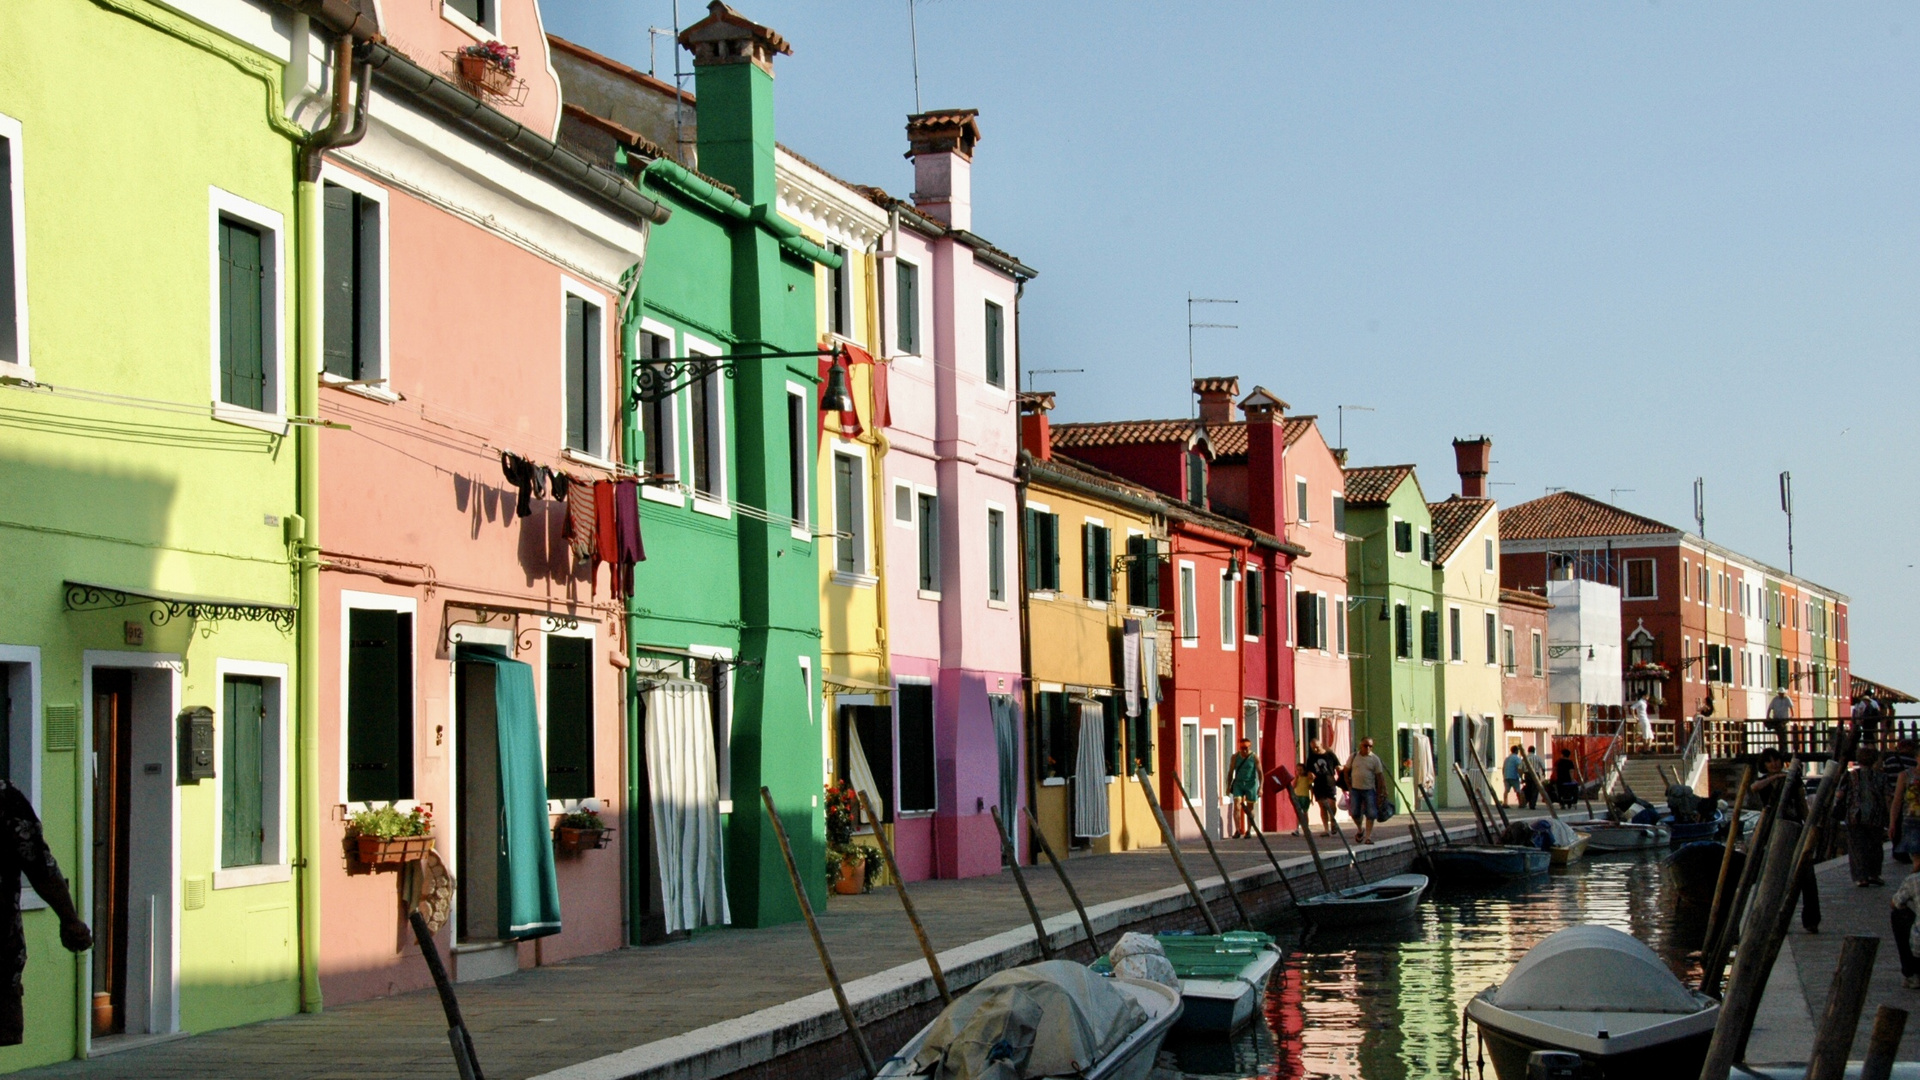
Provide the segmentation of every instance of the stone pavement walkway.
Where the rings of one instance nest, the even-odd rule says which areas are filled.
[[[517,1080],[713,1024],[820,991],[825,982],[804,922],[766,929],[710,931],[683,942],[605,953],[458,987],[461,1004],[488,1080]],[[438,998],[426,990],[240,1027],[24,1072],[23,1078],[263,1078],[278,1080],[394,1080],[455,1075]],[[832,896],[820,924],[839,975],[845,982],[920,959],[919,949],[891,888],[853,897]],[[1030,924],[1009,873],[993,877],[914,883],[911,893],[936,950],[945,950]],[[1089,906],[1179,885],[1179,878],[1164,847],[1121,854],[1073,858],[1068,863],[1075,887]],[[1025,871],[1043,918],[1071,911],[1070,901],[1045,864]],[[1221,855],[1230,872],[1268,864],[1256,842],[1225,841]],[[1195,878],[1217,876],[1202,846],[1182,847]],[[1307,853],[1301,838],[1269,837],[1280,858]],[[1472,824],[1465,810],[1442,812],[1448,828]],[[1405,815],[1381,827],[1381,836],[1405,837]]]

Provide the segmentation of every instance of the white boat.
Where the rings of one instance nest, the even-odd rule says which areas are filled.
[[[1249,1022],[1258,1011],[1269,977],[1282,956],[1268,934],[1242,931],[1213,935],[1160,935],[1158,939],[1180,980],[1183,1011],[1174,1029],[1186,1034],[1230,1035]]]
[[[1382,922],[1413,915],[1430,881],[1424,874],[1409,873],[1392,876],[1375,882],[1300,899],[1297,907],[1302,916],[1319,926],[1336,927]]]
[[[1670,836],[1667,826],[1656,824],[1619,823],[1607,821],[1572,822],[1573,828],[1586,834],[1591,839],[1590,850],[1599,853],[1667,847]]]
[[[1145,1080],[1152,1071],[1159,1048],[1183,1010],[1179,991],[1157,983],[1101,974],[1071,961],[1053,960],[997,972],[963,994],[879,1068],[875,1080],[931,1076],[937,1071],[955,1080],[978,1077],[1067,1078],[1074,1080]]]
[[[1529,950],[1501,985],[1487,988],[1470,1000],[1466,1015],[1478,1026],[1499,1080],[1527,1080],[1527,1056],[1541,1049],[1574,1053],[1599,1067],[1599,1075],[1607,1080],[1640,1080],[1652,1076],[1694,1076],[1700,1071],[1719,1013],[1719,1002],[1686,987],[1648,946],[1627,934],[1599,925],[1580,925],[1557,931]]]

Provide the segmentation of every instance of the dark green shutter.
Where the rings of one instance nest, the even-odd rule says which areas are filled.
[[[1096,560],[1097,556],[1094,535],[1097,527],[1083,522],[1082,529],[1083,579],[1083,596],[1091,600],[1098,599],[1096,575]]]
[[[1294,595],[1295,605],[1296,648],[1306,649],[1314,647],[1311,639],[1313,631],[1312,626],[1313,617],[1312,596],[1304,592],[1296,591]]]
[[[1045,514],[1044,518],[1047,540],[1046,554],[1047,560],[1043,568],[1047,589],[1059,590],[1060,585],[1060,545],[1059,538],[1060,518],[1059,514]]]
[[[1042,539],[1040,534],[1039,515],[1037,511],[1027,507],[1023,512],[1022,531],[1022,549],[1024,565],[1024,588],[1029,591],[1042,590],[1040,574]]]
[[[227,404],[264,411],[266,403],[266,335],[265,320],[266,274],[264,237],[259,230],[222,218],[219,225],[220,269],[220,314],[221,400]]]
[[[412,689],[412,614],[377,610],[350,609],[347,701],[348,775],[348,801],[390,801],[412,797],[413,714]]]
[[[996,387],[1004,387],[1004,310],[997,304],[990,301],[985,303],[985,376],[988,383]]]
[[[1424,609],[1421,613],[1422,649],[1422,659],[1430,661],[1438,661],[1441,656],[1441,627],[1439,613]]]
[[[13,252],[14,230],[11,167],[12,146],[10,140],[0,136],[0,363],[19,363],[16,284],[13,269],[15,264]]]
[[[359,352],[356,341],[359,319],[356,283],[359,260],[356,244],[358,233],[358,196],[348,189],[329,183],[324,186],[323,256],[323,293],[324,369],[326,373],[345,379],[359,379]]]
[[[591,451],[589,443],[590,374],[587,359],[587,306],[583,298],[566,296],[565,388],[566,400],[567,446],[576,450]]]
[[[1108,776],[1123,776],[1121,753],[1121,728],[1124,721],[1123,712],[1123,701],[1118,693],[1100,698],[1105,738],[1105,771]]]
[[[919,548],[919,589],[930,592],[938,592],[941,587],[939,532],[940,525],[937,495],[920,494],[918,498]]]
[[[265,713],[264,681],[257,678],[227,677],[224,688],[223,755],[220,781],[222,800],[222,867],[251,866],[263,863],[264,835],[263,808],[265,762],[263,758]]]
[[[835,453],[833,465],[835,513],[836,549],[835,564],[838,571],[852,573],[857,569],[856,549],[855,459],[848,455]]]
[[[1151,543],[1146,537],[1130,536],[1126,540],[1128,578],[1127,585],[1128,604],[1133,607],[1149,607],[1146,598],[1146,576],[1150,558],[1146,553],[1146,545]]]
[[[1248,636],[1257,637],[1264,635],[1265,629],[1264,623],[1265,615],[1264,598],[1262,586],[1262,571],[1250,568],[1245,573],[1245,599],[1247,630]]]
[[[917,267],[902,261],[896,261],[897,325],[897,350],[904,354],[915,354],[919,352],[918,335]]]
[[[988,577],[989,599],[997,602],[1006,600],[1004,573],[1005,565],[1004,537],[1005,517],[1002,511],[990,510],[988,516]]]
[[[546,694],[547,702],[547,785],[549,798],[574,800],[594,797],[594,742],[592,664],[592,639],[549,635],[547,642]]]

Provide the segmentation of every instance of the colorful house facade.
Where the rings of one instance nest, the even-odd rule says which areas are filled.
[[[1542,595],[1529,591],[1501,588],[1500,597],[1502,704],[1502,724],[1495,750],[1495,760],[1502,760],[1513,746],[1551,746],[1553,736],[1562,729],[1558,710],[1548,697],[1547,650],[1548,615],[1553,605]]]
[[[1294,560],[1288,591],[1292,597],[1293,693],[1298,719],[1295,734],[1297,746],[1304,748],[1317,738],[1344,761],[1353,748],[1352,679],[1349,642],[1354,619],[1365,613],[1364,601],[1351,595],[1347,577],[1347,529],[1344,471],[1313,416],[1288,416],[1285,423],[1285,469],[1280,481],[1287,514],[1284,536],[1307,552]]]
[[[1463,493],[1427,505],[1433,531],[1432,554],[1436,593],[1442,606],[1443,657],[1437,670],[1441,705],[1447,724],[1448,757],[1435,762],[1450,800],[1466,800],[1451,766],[1458,764],[1471,775],[1493,766],[1495,745],[1502,722],[1502,678],[1500,670],[1499,567],[1498,513],[1485,488],[1492,442],[1482,437],[1454,442]]]

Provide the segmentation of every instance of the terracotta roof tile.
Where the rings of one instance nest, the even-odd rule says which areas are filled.
[[[1574,492],[1558,492],[1503,510],[1500,516],[1500,535],[1503,540],[1527,540],[1662,534],[1678,532],[1674,527],[1649,518],[1622,510],[1608,503]]]
[[[1284,421],[1284,439],[1286,447],[1291,447],[1310,430],[1314,427],[1317,419],[1315,415],[1287,416]]]
[[[1529,591],[1502,587],[1499,591],[1500,603],[1543,610],[1551,609],[1554,605],[1543,596]]]
[[[1347,506],[1384,505],[1401,482],[1413,474],[1414,465],[1397,465],[1356,467],[1344,469],[1344,492]]]
[[[1442,502],[1427,503],[1432,520],[1432,533],[1435,546],[1434,560],[1436,564],[1444,563],[1458,548],[1482,517],[1494,509],[1494,500],[1483,498],[1468,498],[1455,495]]]
[[[1194,393],[1222,393],[1232,396],[1238,396],[1239,390],[1239,382],[1236,376],[1223,376],[1221,377],[1202,377],[1194,379],[1192,386]]]

